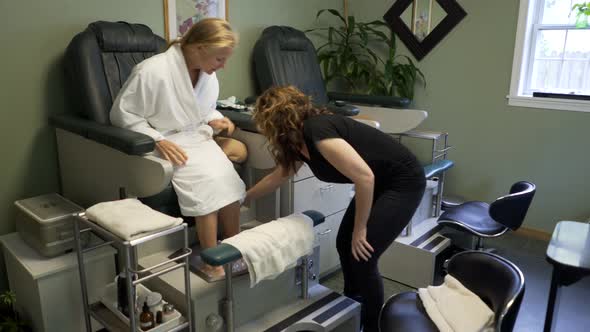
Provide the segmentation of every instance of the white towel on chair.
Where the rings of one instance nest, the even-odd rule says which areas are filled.
[[[313,248],[314,236],[312,219],[302,214],[294,214],[289,216],[275,220],[245,231],[223,241],[223,242],[233,246],[240,251],[248,267],[250,276],[250,287],[253,287],[262,280],[275,278],[287,269],[294,266],[299,258],[310,253]]]
[[[99,203],[92,206],[86,210],[86,215],[88,219],[98,224],[107,230],[126,240],[130,240],[134,237],[157,231],[162,230],[178,225],[182,222],[182,218],[174,218],[154,210],[134,198]]]
[[[437,286],[429,286],[418,290],[420,298],[430,318],[441,332],[482,332],[493,331],[494,314],[488,306],[475,294],[465,287],[455,278],[450,275],[446,275],[443,285]]]

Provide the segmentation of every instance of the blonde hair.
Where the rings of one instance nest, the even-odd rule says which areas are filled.
[[[316,107],[312,103],[311,98],[292,86],[286,86],[284,87],[272,87],[266,90],[257,100],[253,117],[254,121],[261,132],[269,141],[269,150],[278,165],[282,166],[287,174],[290,170],[295,170],[297,161],[301,161],[300,154],[300,149],[305,143],[303,135],[303,124],[306,119],[315,115],[331,113],[325,109]]]
[[[232,29],[229,23],[225,20],[217,18],[205,18],[192,25],[190,29],[181,37],[171,42],[168,47],[178,43],[183,48],[188,45],[202,46],[206,48],[211,48],[215,49],[228,47],[231,48],[235,47],[238,41],[238,36]]]

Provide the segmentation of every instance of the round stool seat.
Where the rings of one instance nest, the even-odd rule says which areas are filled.
[[[388,299],[381,312],[379,326],[380,324],[380,332],[406,331],[427,332],[437,332],[439,331],[426,312],[417,292],[403,292]]]

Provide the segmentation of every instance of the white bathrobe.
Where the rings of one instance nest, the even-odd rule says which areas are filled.
[[[186,165],[175,166],[172,182],[177,195],[182,214],[186,216],[199,216],[208,214],[242,198],[245,194],[245,186],[230,161],[213,139],[213,130],[207,123],[212,120],[224,118],[215,108],[219,92],[219,85],[215,74],[200,73],[197,85],[193,88],[183,55],[179,45],[174,45],[165,52],[146,59],[135,67],[116,99],[110,113],[110,120],[113,125],[125,128],[148,135],[157,141],[167,139],[179,145],[189,155]]]

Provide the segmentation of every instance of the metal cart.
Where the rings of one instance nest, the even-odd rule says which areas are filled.
[[[112,246],[120,252],[123,251],[125,262],[126,287],[128,298],[129,308],[136,308],[135,286],[153,278],[180,268],[184,268],[186,311],[184,318],[179,324],[167,331],[178,331],[188,329],[194,331],[192,316],[190,285],[189,258],[191,251],[188,245],[188,238],[187,225],[184,223],[177,226],[142,237],[127,241],[122,239],[95,223],[87,219],[84,213],[79,213],[74,221],[74,232],[82,293],[86,328],[86,332],[92,332],[91,317],[97,321],[110,331],[130,331],[135,332],[139,331],[137,317],[135,310],[129,310],[129,323],[125,322],[116,315],[100,301],[90,304],[88,299],[87,282],[83,258],[83,254],[104,246]],[[180,255],[152,266],[139,270],[137,268],[137,245],[174,233],[184,231],[184,246]],[[87,248],[82,248],[80,235],[85,232],[92,232],[105,242]],[[82,231],[80,225],[84,226]]]

